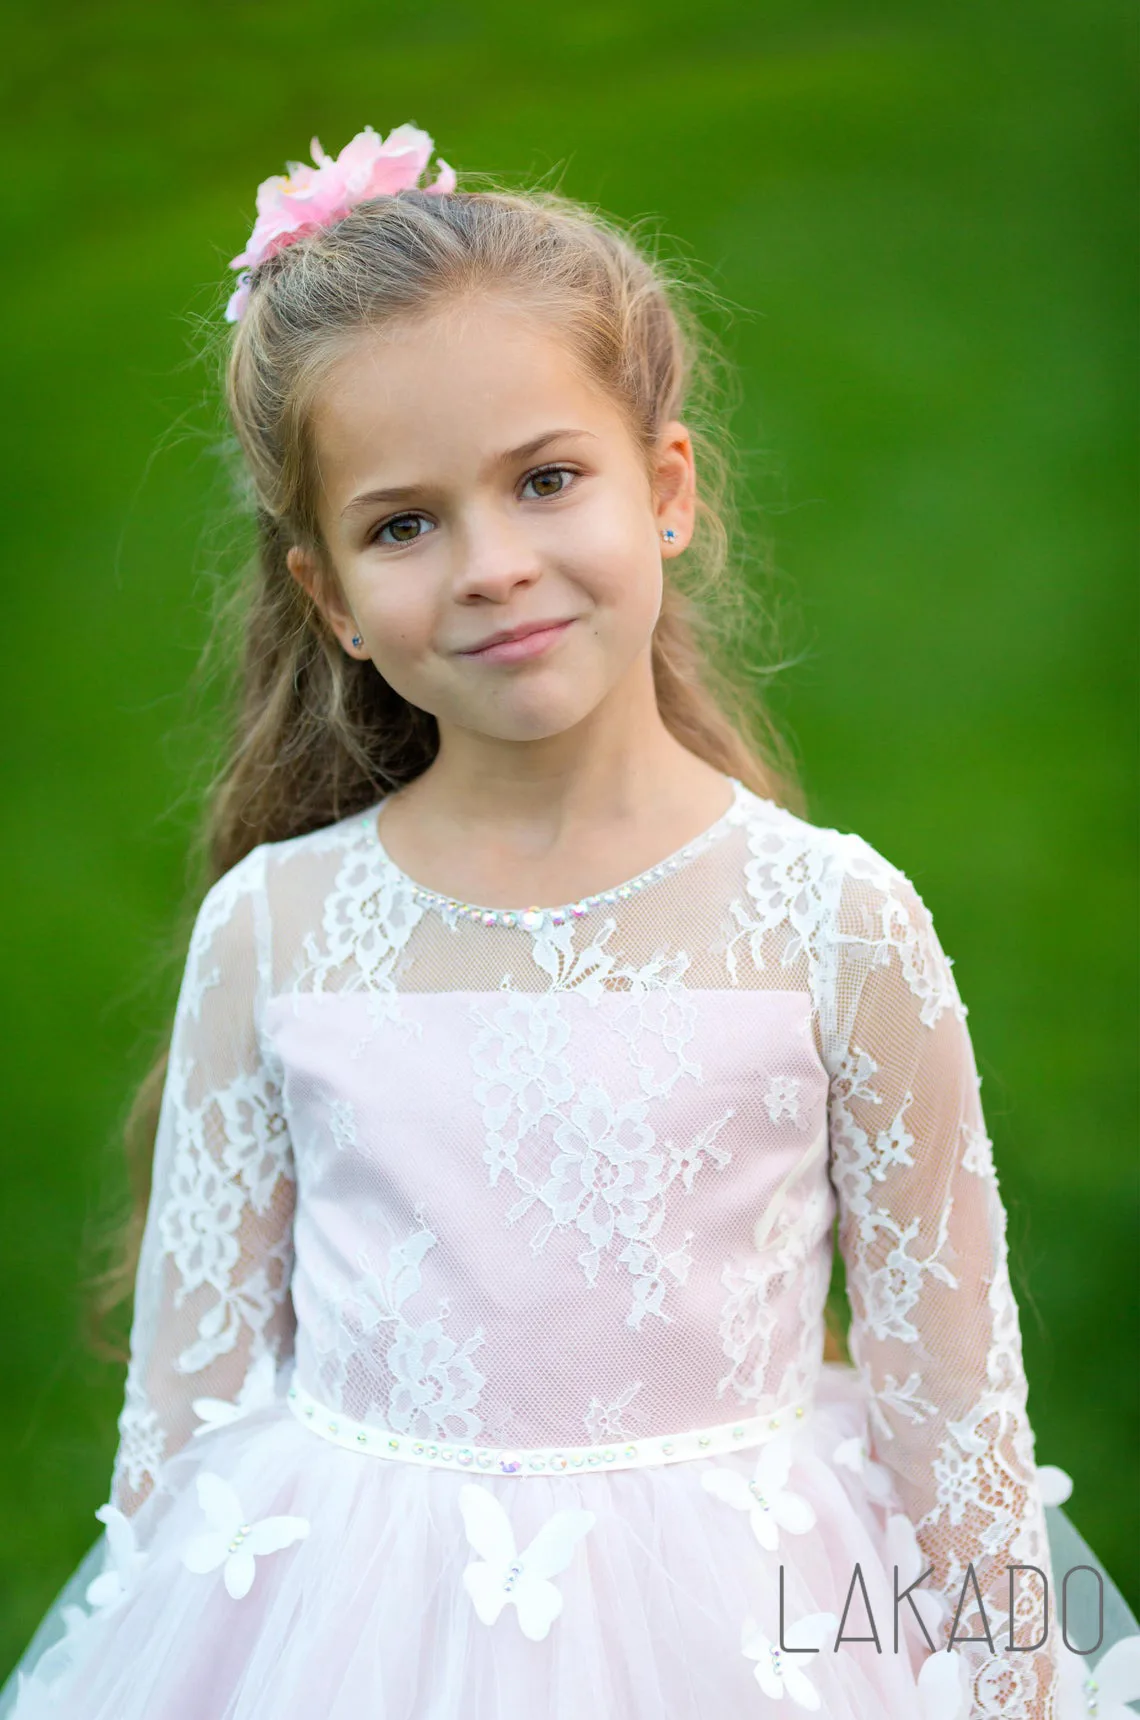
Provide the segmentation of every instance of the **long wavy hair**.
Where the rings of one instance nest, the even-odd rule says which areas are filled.
[[[285,562],[292,544],[309,549],[327,581],[336,581],[316,517],[317,478],[310,429],[315,401],[330,368],[360,332],[429,316],[464,299],[494,296],[538,318],[619,409],[650,476],[657,437],[667,421],[679,417],[690,430],[699,474],[694,537],[682,557],[667,560],[662,608],[652,637],[652,670],[661,719],[675,738],[709,764],[802,816],[806,807],[788,743],[771,719],[760,684],[784,665],[752,661],[757,637],[774,630],[755,575],[772,571],[766,535],[741,529],[735,454],[726,425],[736,392],[735,374],[700,315],[701,301],[719,305],[716,293],[679,259],[667,264],[645,222],[626,224],[551,189],[512,190],[478,174],[476,189],[434,195],[414,189],[364,202],[341,220],[282,249],[253,270],[245,313],[215,350],[247,502],[255,515],[258,550],[243,579],[223,593],[211,635],[229,648],[228,732],[220,764],[208,784],[195,844],[199,877],[194,900],[256,845],[309,832],[362,809],[423,773],[439,750],[437,721],[399,696],[369,661],[350,658]],[[112,1263],[89,1282],[89,1332],[99,1353],[122,1357],[122,1344],[109,1340],[107,1320],[131,1295],[149,1195],[154,1144],[173,1020],[159,1054],[138,1088],[124,1122],[133,1210],[111,1240]],[[828,1355],[840,1354],[839,1316],[831,1306]]]

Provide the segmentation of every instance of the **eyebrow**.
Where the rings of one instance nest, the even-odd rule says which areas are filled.
[[[546,431],[519,446],[492,457],[488,464],[489,470],[527,458],[555,439],[593,437],[594,433],[583,429],[559,428]],[[410,500],[431,486],[427,484],[401,486],[373,489],[355,496],[342,511],[342,518],[382,503]]]

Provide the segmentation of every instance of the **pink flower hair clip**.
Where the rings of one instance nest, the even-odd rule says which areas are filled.
[[[288,175],[274,175],[262,182],[257,191],[257,219],[245,250],[233,259],[229,267],[242,270],[224,313],[227,322],[239,321],[248,299],[251,269],[291,243],[340,219],[362,201],[416,187],[434,149],[431,135],[409,123],[403,123],[383,139],[370,125],[355,136],[335,159],[327,155],[315,137],[310,144],[315,167],[290,161]],[[444,194],[456,190],[456,172],[439,156],[437,180],[423,188],[428,194]]]

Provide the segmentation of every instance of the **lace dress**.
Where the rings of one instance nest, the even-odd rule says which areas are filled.
[[[859,837],[813,826],[734,782],[731,809],[695,842],[624,886],[561,909],[482,910],[423,891],[383,851],[374,805],[313,833],[256,847],[206,894],[191,935],[166,1076],[112,1489],[101,1536],[8,1685],[7,1711],[86,1720],[722,1720],[816,1710],[834,1720],[1043,1720],[1054,1715],[1060,1655],[1046,1509],[1060,1472],[1037,1471],[1000,1199],[964,1007],[926,908],[906,877]],[[823,1361],[823,1312],[836,1240],[846,1265],[854,1366]],[[1049,1579],[1050,1631],[1040,1647],[1041,1579],[1018,1573],[1010,1650],[1010,1565],[1033,1565]]]

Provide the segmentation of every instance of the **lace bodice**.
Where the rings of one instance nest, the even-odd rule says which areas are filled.
[[[952,1614],[966,1585],[957,1636],[981,1635],[971,1564],[996,1644],[969,1643],[976,1716],[1046,1720],[1053,1652],[1004,1653],[1011,1562],[1050,1568],[1000,1199],[964,1007],[927,909],[906,876],[858,836],[816,827],[736,784],[731,810],[685,851],[598,899],[557,910],[486,913],[418,889],[382,849],[375,806],[314,833],[257,847],[209,890],[194,924],[175,1017],[140,1270],[112,1499],[133,1514],[159,1468],[220,1405],[239,1403],[257,1369],[292,1357],[300,1384],[353,1419],[424,1437],[523,1446],[653,1435],[760,1413],[811,1393],[823,1353],[823,1311],[836,1235],[847,1268],[853,1359],[867,1387],[875,1458],[889,1470]]]

